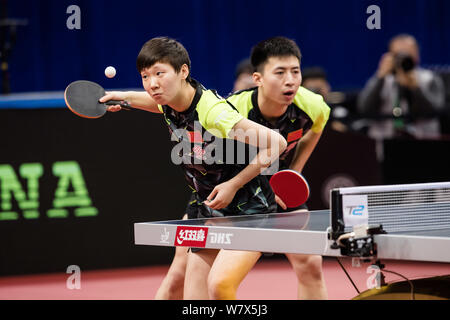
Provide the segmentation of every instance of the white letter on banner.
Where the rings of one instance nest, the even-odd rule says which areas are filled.
[[[81,11],[79,6],[75,5],[71,5],[67,7],[66,13],[69,14],[73,14],[67,18],[66,25],[69,30],[71,30],[75,29],[80,30],[81,28]]]
[[[381,29],[381,11],[379,6],[375,5],[371,5],[367,8],[366,13],[369,14],[373,14],[366,19],[366,25],[369,30],[380,29]]]

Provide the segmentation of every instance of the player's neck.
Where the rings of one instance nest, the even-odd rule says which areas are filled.
[[[275,121],[285,113],[287,109],[288,105],[283,105],[276,102],[267,97],[263,94],[262,90],[258,89],[258,95],[257,99],[259,108],[263,116],[267,121],[271,122]]]
[[[186,81],[182,86],[181,90],[175,98],[169,105],[171,108],[178,112],[183,112],[187,110],[191,105],[195,95],[196,91],[189,82]]]

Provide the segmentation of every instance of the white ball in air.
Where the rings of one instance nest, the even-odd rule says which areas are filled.
[[[113,78],[116,74],[116,69],[114,67],[110,66],[109,66],[105,69],[105,73],[106,77],[111,78]]]

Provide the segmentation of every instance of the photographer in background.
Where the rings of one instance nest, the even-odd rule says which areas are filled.
[[[341,92],[333,92],[330,83],[329,83],[326,71],[320,66],[312,66],[302,69],[302,86],[311,91],[322,96],[325,102],[330,106],[331,110],[329,122],[332,129],[337,131],[344,132],[348,130],[346,118],[349,114],[348,108],[343,105],[346,101],[347,95]]]
[[[331,91],[331,87],[328,81],[326,72],[323,68],[316,66],[312,67],[304,68],[302,71],[302,86],[315,93],[322,95],[322,96],[326,102],[328,100],[328,96]]]
[[[358,111],[361,115],[373,118],[368,123],[368,135],[377,140],[396,137],[433,138],[440,136],[440,128],[438,114],[443,110],[445,93],[442,80],[430,70],[426,70],[419,67],[419,47],[414,37],[407,34],[401,34],[394,37],[389,43],[389,51],[381,57],[377,72],[367,83],[358,98]]]

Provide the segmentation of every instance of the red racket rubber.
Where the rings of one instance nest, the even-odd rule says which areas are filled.
[[[301,174],[296,171],[289,169],[285,170],[282,170],[274,174],[271,178],[269,182],[275,194],[285,203],[287,207],[292,208],[297,207],[305,203],[309,196],[310,191],[309,186],[305,178]]]

